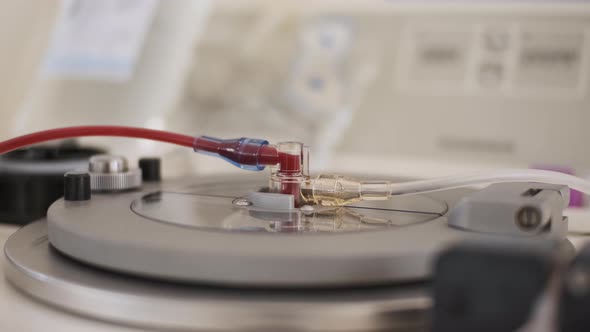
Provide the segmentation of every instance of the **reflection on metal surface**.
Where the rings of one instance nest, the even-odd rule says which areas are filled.
[[[244,199],[240,197],[232,198],[232,193],[216,192],[214,196],[203,194],[194,194],[187,192],[155,192],[147,194],[133,202],[131,209],[140,216],[153,220],[191,227],[231,231],[264,232],[345,232],[369,230],[375,230],[386,227],[397,227],[426,222],[439,217],[447,211],[446,203],[424,196],[401,197],[387,201],[357,203],[349,206],[335,207],[325,207],[317,206],[311,211],[296,209],[281,210],[263,209],[247,204],[236,204]]]

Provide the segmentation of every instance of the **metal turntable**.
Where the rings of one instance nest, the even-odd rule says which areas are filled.
[[[450,208],[473,191],[465,189],[426,194],[401,196],[393,200],[357,202],[342,206],[294,206],[292,196],[268,192],[268,180],[259,176],[250,177],[160,180],[158,160],[141,160],[141,170],[128,168],[122,157],[96,157],[91,160],[89,171],[68,172],[65,177],[65,196],[50,207],[46,218],[27,225],[10,237],[5,246],[7,279],[23,292],[39,300],[77,314],[103,320],[152,329],[222,331],[250,330],[289,331],[414,331],[427,329],[432,302],[429,288],[434,259],[446,245],[465,239],[485,239],[496,235],[449,226]],[[553,236],[550,225],[543,225],[541,236]],[[95,173],[102,174],[99,182]]]
[[[435,331],[472,331],[482,325],[495,332],[522,325],[540,294],[545,292],[567,246],[567,219],[562,213],[569,200],[568,186],[590,191],[590,184],[578,178],[544,171],[520,171],[422,181],[368,180],[330,174],[311,177],[308,172],[307,147],[298,142],[283,142],[270,146],[266,140],[243,138],[226,141],[206,136],[192,137],[178,134],[131,127],[89,126],[54,129],[0,142],[0,153],[38,141],[82,135],[108,135],[151,138],[191,147],[196,151],[216,155],[243,169],[258,170],[271,167],[270,177],[256,176],[161,179],[159,158],[141,158],[138,167],[131,167],[123,156],[97,155],[90,157],[87,168],[65,172],[63,197],[49,207],[46,217],[22,227],[5,242],[6,279],[28,296],[72,313],[119,324],[159,330],[238,331],[418,331],[433,327]],[[517,300],[497,301],[497,296],[516,280],[519,286],[508,293]],[[495,183],[481,190],[454,188],[483,183]],[[466,243],[479,243],[482,247],[460,246]],[[488,311],[490,298],[496,311]],[[502,312],[502,321],[493,315]]]

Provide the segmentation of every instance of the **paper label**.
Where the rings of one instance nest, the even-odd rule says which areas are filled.
[[[44,74],[49,77],[56,78],[70,78],[113,81],[128,81],[132,76],[140,55],[142,46],[154,16],[159,0],[66,0],[63,4],[62,11],[57,23],[44,65]]]

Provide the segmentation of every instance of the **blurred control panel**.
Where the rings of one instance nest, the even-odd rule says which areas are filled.
[[[221,135],[234,132],[227,123],[238,123],[244,135],[303,139],[317,150],[352,154],[409,155],[421,157],[531,164],[559,164],[585,168],[590,167],[590,156],[586,152],[590,139],[589,61],[590,1],[541,1],[535,4],[519,1],[477,1],[467,2],[439,1],[402,2],[398,1],[306,2],[289,2],[290,6],[274,5],[272,1],[258,1],[259,6],[246,6],[223,1],[213,11],[203,38],[195,48],[195,57],[182,105],[183,123],[197,123]]]
[[[585,92],[585,77],[587,77],[587,30],[590,26],[586,23],[552,22],[545,24],[516,19],[505,23],[456,23],[452,21],[424,24],[413,22],[404,27],[400,47],[400,58],[396,69],[398,89],[422,93],[481,94],[494,94],[513,97],[581,97]]]

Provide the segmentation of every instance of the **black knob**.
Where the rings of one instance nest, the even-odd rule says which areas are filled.
[[[146,182],[156,182],[161,180],[161,162],[160,158],[141,158],[139,161],[139,167],[142,172],[142,180]]]
[[[89,200],[91,196],[91,186],[90,175],[85,171],[70,171],[65,174],[64,189],[64,199],[67,201],[82,201]]]

